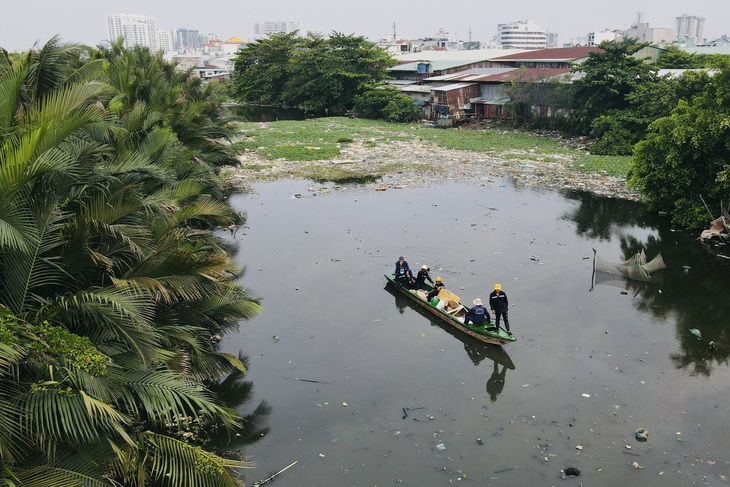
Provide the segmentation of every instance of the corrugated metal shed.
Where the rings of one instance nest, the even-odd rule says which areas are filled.
[[[584,46],[579,47],[551,48],[528,51],[521,53],[507,55],[498,58],[494,58],[494,61],[501,61],[505,60],[514,61],[557,62],[568,62],[588,57],[588,52],[602,52],[601,48],[594,46],[590,47]]]
[[[515,81],[522,81],[527,82],[540,80],[558,76],[565,75],[571,71],[567,68],[486,68],[484,69],[472,70],[445,75],[426,78],[423,82],[435,82],[442,81],[484,83],[505,83]],[[482,75],[477,71],[485,71]]]
[[[473,83],[454,83],[448,85],[437,87],[432,88],[433,91],[449,91],[458,90],[471,86],[473,86]]]

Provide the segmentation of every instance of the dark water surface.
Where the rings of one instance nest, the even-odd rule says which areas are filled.
[[[728,261],[708,254],[689,236],[672,230],[667,221],[646,214],[640,204],[576,194],[520,190],[505,181],[481,187],[449,183],[429,188],[377,191],[354,186],[324,196],[302,180],[257,185],[257,197],[234,195],[233,206],[248,213],[248,228],[237,234],[238,260],[248,268],[241,282],[263,297],[264,312],[223,342],[225,351],[248,353],[253,394],[242,410],[249,414],[263,400],[271,409],[258,415],[259,439],[245,448],[259,468],[244,472],[248,486],[298,460],[274,481],[277,486],[493,485],[498,486],[586,485],[595,486],[633,485],[652,486],[727,485],[730,472],[728,341]],[[455,334],[386,288],[383,274],[391,272],[399,255],[404,255],[413,269],[426,262],[464,302],[486,298],[495,282],[501,283],[511,302],[510,320],[518,341],[501,349]],[[644,248],[649,258],[661,251],[668,266],[647,283],[599,284],[590,292],[593,247],[603,259],[617,261]],[[580,477],[561,481],[561,468],[578,467]],[[637,427],[649,430],[648,442],[640,443],[635,438]],[[687,329],[698,328],[705,339],[698,341]],[[710,339],[718,343],[715,352],[708,349]]]
[[[270,122],[288,120],[305,120],[306,116],[305,111],[297,108],[289,108],[253,105],[237,105],[230,107],[232,114],[248,122]]]

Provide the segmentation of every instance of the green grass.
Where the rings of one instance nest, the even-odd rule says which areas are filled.
[[[433,145],[444,148],[489,153],[510,160],[516,159],[552,162],[568,157],[574,160],[573,169],[586,172],[601,172],[618,177],[627,177],[630,158],[622,156],[595,156],[568,147],[559,139],[539,134],[506,129],[495,129],[491,128],[470,130],[440,129],[417,124],[398,124],[379,121],[334,117],[301,121],[285,121],[265,123],[239,123],[244,138],[234,144],[236,148],[256,151],[261,156],[269,160],[282,159],[297,161],[331,160],[339,156],[343,147],[356,142],[369,149],[396,141],[416,140],[425,145]],[[349,174],[332,174],[322,178],[333,180],[354,175]]]
[[[584,154],[575,159],[573,165],[573,169],[584,172],[603,172],[612,176],[625,178],[630,168],[630,164],[631,156],[605,156]]]
[[[536,134],[507,130],[503,131],[490,129],[478,130],[464,130],[436,129],[421,127],[417,130],[420,137],[425,141],[431,142],[441,147],[452,149],[467,150],[479,152],[498,152],[531,151],[540,154],[567,154],[573,151],[565,147],[556,139]]]

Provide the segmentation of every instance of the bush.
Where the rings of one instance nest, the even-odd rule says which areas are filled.
[[[366,91],[355,99],[355,108],[361,117],[371,119],[377,119],[404,123],[416,121],[422,119],[422,111],[417,107],[409,96],[402,93],[396,88],[389,86],[383,86]]]

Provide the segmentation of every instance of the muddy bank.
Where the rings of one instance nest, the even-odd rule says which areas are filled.
[[[518,186],[559,190],[570,189],[583,190],[599,195],[637,201],[641,199],[640,194],[626,187],[626,180],[598,172],[582,172],[574,169],[575,156],[563,154],[537,154],[530,151],[512,151],[508,154],[476,152],[448,149],[414,140],[410,141],[395,141],[370,147],[361,141],[343,145],[339,158],[328,160],[304,161],[267,160],[252,150],[240,155],[241,167],[224,171],[227,182],[235,188],[247,189],[253,183],[283,179],[311,179],[321,181],[337,181],[360,180],[367,186],[377,190],[397,188],[426,186],[446,180],[451,180],[479,185],[491,184],[494,178],[512,177]]]

